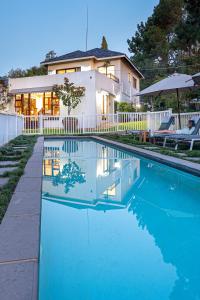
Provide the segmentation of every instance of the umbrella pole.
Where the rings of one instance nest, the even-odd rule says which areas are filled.
[[[176,91],[177,93],[177,105],[178,115],[178,119],[179,129],[181,129],[181,123],[180,108],[180,96],[178,88]]]

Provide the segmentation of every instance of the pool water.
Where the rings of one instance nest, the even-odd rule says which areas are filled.
[[[125,152],[91,140],[63,139],[55,140],[45,140],[45,148],[43,170],[43,181],[42,204],[40,258],[39,283],[39,300],[156,300],[160,299],[181,300],[200,299],[200,178],[191,175],[136,155]]]

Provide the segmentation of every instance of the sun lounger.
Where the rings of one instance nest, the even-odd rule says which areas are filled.
[[[195,142],[200,142],[200,137],[199,133],[200,129],[200,118],[199,118],[195,126],[195,128],[192,134],[177,134],[165,135],[164,138],[163,147],[167,147],[166,146],[167,141],[175,141],[175,148],[177,151],[179,144],[184,143],[189,143],[190,147],[190,150],[192,150]]]
[[[172,115],[170,118],[168,118],[162,122],[158,130],[158,131],[161,130],[168,130],[172,124],[174,124],[175,119]],[[128,130],[127,133],[135,135],[137,135],[144,131],[145,130]]]

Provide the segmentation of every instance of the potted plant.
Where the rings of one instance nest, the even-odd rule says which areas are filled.
[[[65,131],[72,131],[73,128],[74,132],[78,127],[78,119],[74,117],[70,117],[71,111],[71,110],[76,108],[81,101],[81,96],[82,98],[85,94],[85,87],[77,87],[73,84],[75,83],[70,83],[68,78],[64,78],[64,84],[62,85],[56,85],[52,88],[58,98],[63,102],[63,105],[67,107],[68,117],[63,118],[63,124]]]

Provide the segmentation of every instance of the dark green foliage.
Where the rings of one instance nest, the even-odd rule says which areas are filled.
[[[200,38],[200,0],[161,0],[155,8],[152,15],[148,19],[146,23],[142,22],[140,23],[134,36],[130,39],[128,39],[129,50],[132,54],[131,60],[137,65],[144,75],[145,79],[142,83],[141,87],[142,89],[177,71],[179,73],[193,74],[200,71],[200,52],[199,48]],[[166,98],[169,99],[169,97],[158,97],[154,103],[154,109],[167,108],[169,104],[165,102]],[[189,104],[189,100],[198,96],[200,92],[196,91],[192,93],[185,93],[182,97]],[[172,107],[176,112],[176,106],[174,105],[173,96],[170,107]],[[181,109],[187,110],[189,106],[188,104]]]
[[[18,158],[19,162],[17,165],[17,169],[10,172],[8,172],[4,173],[2,177],[9,177],[9,180],[7,184],[0,188],[0,221],[1,221],[5,213],[10,200],[17,184],[20,178],[23,174],[25,166],[28,160],[32,153],[33,147],[37,139],[35,136],[20,136],[15,139],[11,141],[6,145],[0,148],[0,160],[2,161],[9,160],[13,160],[13,158]],[[21,145],[27,145],[27,149],[19,154],[17,157],[11,155],[15,155],[16,151],[12,148],[12,146]],[[7,156],[7,153],[11,154],[9,155],[11,156]],[[18,149],[17,152],[19,152]]]
[[[79,103],[81,103],[82,98],[85,94],[85,87],[78,86],[78,87],[74,85],[75,84],[71,82],[70,83],[68,78],[64,78],[64,84],[62,85],[55,85],[53,86],[53,90],[56,94],[57,97],[61,100],[62,100],[64,106],[66,106],[68,110],[68,115],[70,115],[72,109],[75,109]]]
[[[105,36],[102,37],[101,48],[104,49],[108,50],[108,46],[107,41],[105,37]]]
[[[10,70],[8,74],[9,79],[10,78],[14,78],[27,77],[43,75],[47,75],[47,68],[45,66],[41,66],[37,67],[38,66],[34,66],[30,68],[25,70],[19,69],[20,68],[13,70],[15,69]]]
[[[120,102],[119,104],[118,102],[117,109],[119,112],[134,112],[135,110],[135,109],[132,103],[122,102]]]
[[[56,52],[53,50],[52,50],[48,52],[45,57],[45,61],[46,61],[50,60],[56,57]]]

